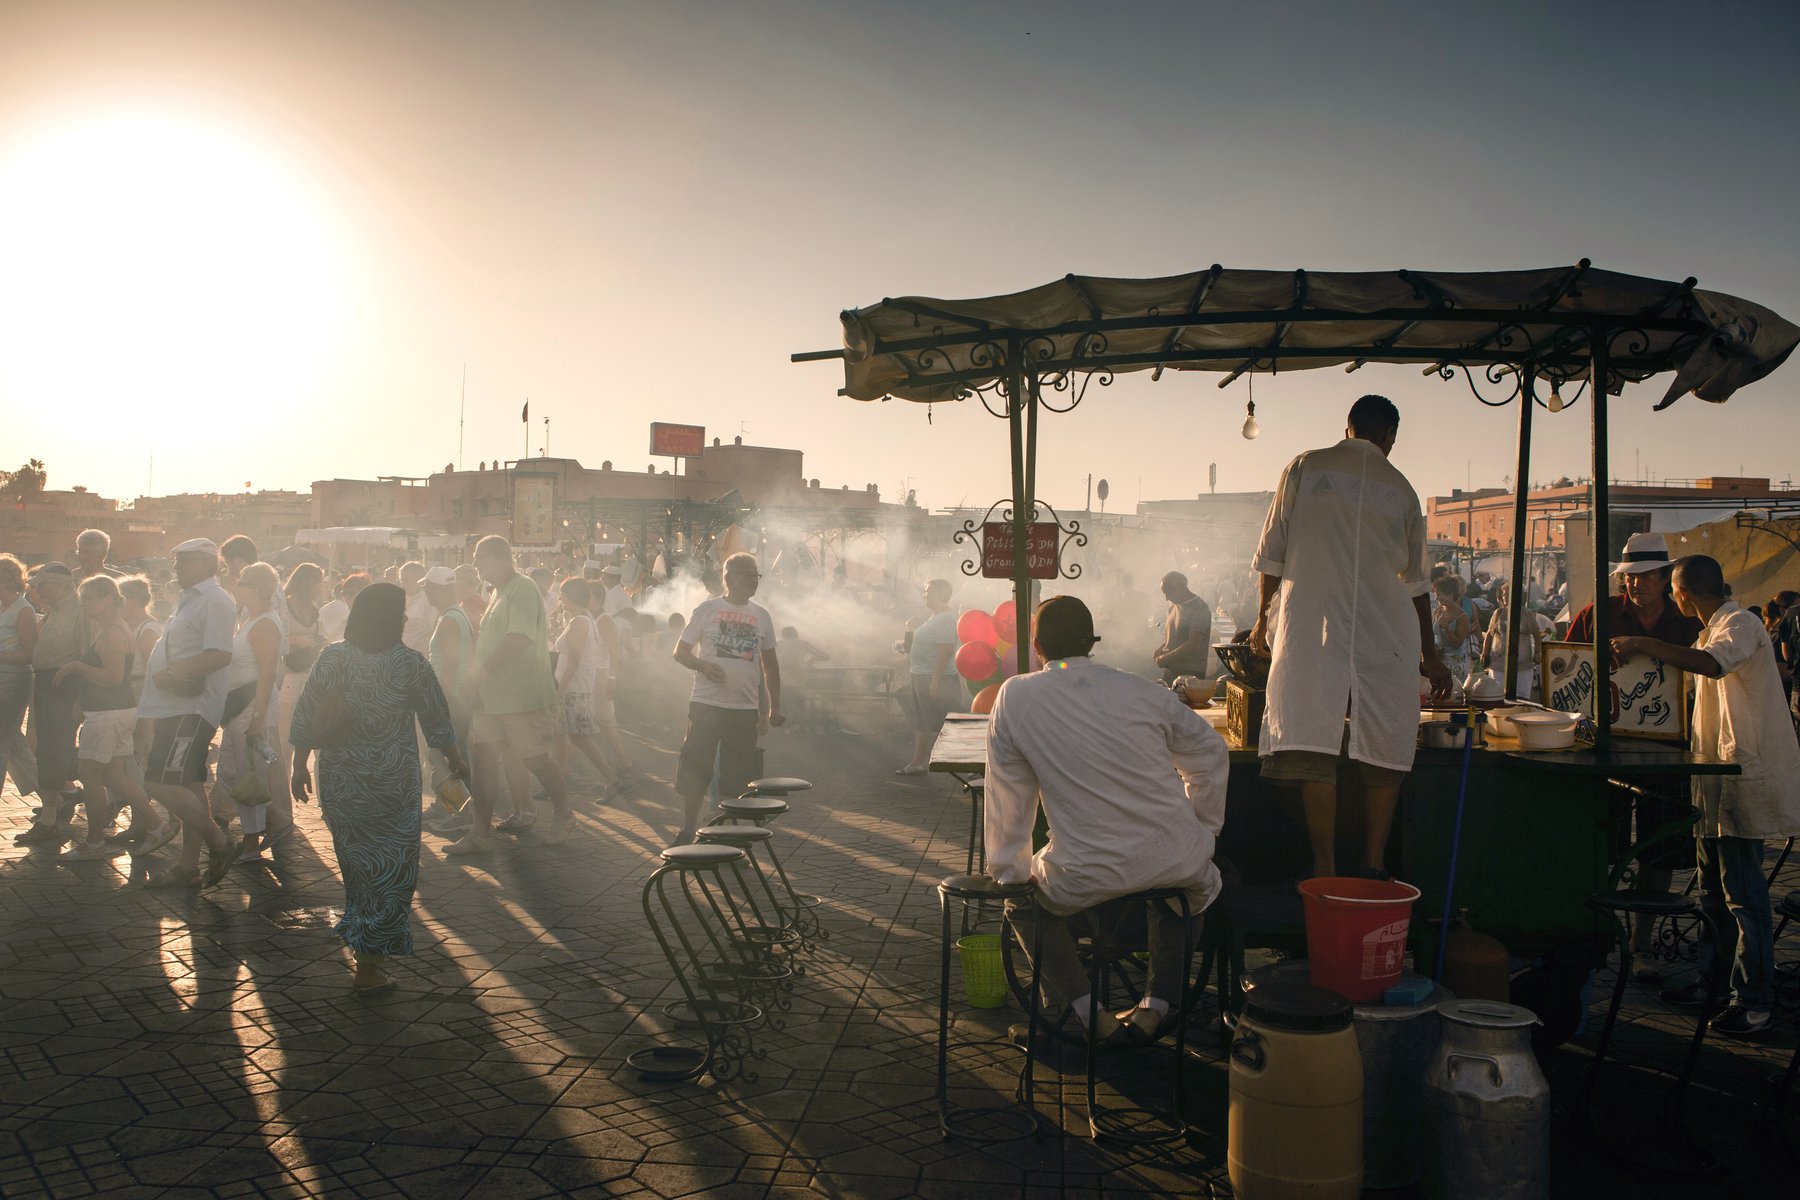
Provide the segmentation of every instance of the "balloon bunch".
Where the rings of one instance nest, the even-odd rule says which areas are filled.
[[[1006,639],[1016,633],[1016,604],[1010,599],[1001,602],[991,613],[980,610],[970,610],[962,614],[957,623],[959,647],[954,657],[954,666],[973,694],[971,712],[986,713],[992,710],[1001,681],[1020,672],[1018,647]],[[1027,657],[1028,669],[1035,669],[1042,664],[1033,651]]]

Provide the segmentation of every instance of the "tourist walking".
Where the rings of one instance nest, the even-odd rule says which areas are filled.
[[[57,682],[74,681],[83,713],[77,736],[78,769],[86,815],[86,837],[63,854],[64,861],[90,861],[112,857],[122,849],[108,844],[108,834],[119,802],[131,805],[134,814],[141,822],[148,807],[147,796],[128,768],[134,762],[137,695],[129,680],[136,652],[122,614],[123,606],[119,588],[112,575],[99,571],[82,583],[78,592],[92,640],[80,659],[59,669]],[[173,827],[158,821],[145,831],[146,850],[154,851],[173,837]]]
[[[475,782],[472,799],[473,821],[464,838],[446,848],[446,853],[459,856],[486,852],[492,848],[491,823],[495,796],[501,784],[503,750],[515,752],[544,789],[555,811],[551,829],[540,839],[550,844],[562,843],[574,830],[564,776],[552,757],[560,713],[549,658],[548,624],[540,592],[530,579],[515,570],[511,545],[503,538],[490,534],[477,544],[474,559],[483,580],[495,589],[478,631],[474,667],[464,675],[459,691],[475,700],[470,736]],[[514,783],[515,812],[525,807],[519,801],[525,780]]]
[[[960,699],[961,683],[953,663],[959,640],[957,629],[958,615],[950,606],[952,591],[948,579],[930,579],[922,594],[930,616],[913,632],[909,654],[913,745],[911,759],[894,774],[909,775],[922,774],[928,769],[930,749],[950,709]]]
[[[64,839],[59,829],[65,813],[80,797],[74,785],[78,774],[75,743],[78,715],[76,684],[66,679],[58,685],[58,671],[84,654],[91,640],[70,567],[60,562],[49,562],[38,568],[29,578],[43,616],[33,648],[34,680],[30,728],[35,732],[39,806],[30,828],[15,839],[18,844],[59,844]]]
[[[611,663],[589,610],[592,601],[591,588],[583,579],[566,579],[559,592],[565,627],[556,642],[555,679],[562,712],[562,726],[557,741],[557,765],[566,772],[572,749],[579,750],[602,778],[605,796],[615,796],[619,778],[599,742],[596,709],[602,701],[611,709]]]
[[[784,725],[779,666],[773,651],[777,636],[768,610],[753,602],[760,578],[756,557],[744,552],[728,557],[723,574],[725,595],[702,601],[683,630],[674,650],[674,660],[695,674],[686,734],[679,758],[675,788],[684,801],[683,822],[675,844],[690,843],[696,835],[702,802],[711,786],[716,764],[722,795],[735,796],[761,771],[760,754],[757,744],[759,713],[766,687],[770,726]]]
[[[34,792],[37,785],[36,757],[26,741],[24,725],[33,690],[32,662],[37,632],[37,614],[25,597],[25,571],[19,559],[9,554],[0,554],[0,788],[10,774],[21,796]]]
[[[235,605],[219,581],[219,551],[209,539],[191,539],[174,549],[176,579],[182,588],[176,608],[151,655],[138,708],[141,740],[148,733],[149,748],[145,763],[145,790],[183,824],[185,839],[179,867],[152,882],[165,886],[211,885],[223,877],[232,860],[230,841],[211,817],[204,789],[210,744],[223,720],[236,626]],[[199,854],[203,845],[210,855],[204,877],[198,871]]]
[[[359,593],[342,640],[327,647],[316,662],[299,699],[291,731],[295,753],[290,784],[293,800],[307,803],[312,793],[311,755],[319,753],[318,797],[345,885],[345,911],[336,928],[353,953],[356,965],[352,988],[365,993],[393,986],[384,969],[388,957],[411,954],[410,911],[418,874],[421,809],[421,771],[414,728],[422,727],[428,744],[445,755],[458,777],[467,778],[467,767],[453,729],[447,702],[426,657],[402,644],[407,600],[401,588],[381,583]]]
[[[231,796],[243,836],[236,855],[241,859],[260,855],[274,791],[282,786],[274,744],[279,736],[277,702],[286,644],[285,634],[274,604],[280,581],[273,566],[259,561],[244,568],[238,577],[235,589],[243,619],[234,637],[229,674],[230,697],[242,697],[243,711],[228,716],[220,738],[219,769],[214,793]]]
[[[152,594],[150,581],[142,575],[122,577],[118,581],[123,607],[122,618],[132,640],[129,681],[134,703],[143,690],[146,664],[165,626],[150,613]],[[114,835],[113,840],[122,843],[138,844],[163,821],[144,791],[144,772],[140,746],[126,761],[126,772],[146,797],[141,805],[127,799],[132,812],[128,829]],[[115,795],[115,816],[120,800]]]

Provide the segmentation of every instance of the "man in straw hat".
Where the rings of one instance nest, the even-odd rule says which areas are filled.
[[[1663,533],[1641,532],[1629,536],[1619,561],[1611,567],[1620,591],[1607,597],[1609,630],[1615,638],[1647,638],[1679,646],[1692,646],[1702,630],[1701,621],[1680,611],[1672,596],[1672,562]],[[1687,781],[1681,776],[1660,776],[1638,780],[1645,795],[1633,794],[1638,840],[1690,815]],[[1693,839],[1684,836],[1664,839],[1646,848],[1639,856],[1638,888],[1651,891],[1668,891],[1675,870],[1695,866]],[[1663,975],[1662,963],[1652,950],[1656,918],[1641,915],[1635,920],[1631,971],[1639,982],[1657,982]],[[1574,615],[1568,635],[1570,642],[1594,641],[1594,607],[1591,602]],[[1625,855],[1633,841],[1623,811],[1613,823],[1612,856],[1615,860]]]

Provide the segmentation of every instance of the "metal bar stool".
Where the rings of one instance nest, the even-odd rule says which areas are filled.
[[[985,872],[986,863],[985,854],[984,802],[985,798],[985,778],[976,777],[963,782],[963,788],[970,801],[970,818],[966,858],[966,873],[973,874]]]
[[[1132,905],[1176,905],[1183,923],[1182,986],[1170,1008],[1176,1020],[1171,1105],[1167,1113],[1139,1107],[1102,1108],[1097,1097],[1097,1021],[1089,1019],[1086,1035],[1085,1085],[1091,1135],[1095,1140],[1110,1139],[1133,1144],[1164,1144],[1185,1138],[1189,1128],[1185,1113],[1185,1080],[1188,980],[1191,975],[1195,940],[1190,906],[1185,889],[1157,887],[1110,900],[1090,910],[1092,922],[1089,980],[1096,1011],[1102,1011],[1118,950],[1117,935],[1120,920]],[[1128,1127],[1109,1123],[1130,1115],[1165,1124],[1165,1128]]]
[[[744,796],[721,800],[716,813],[715,824],[750,824],[763,828],[789,810],[789,803],[782,797],[788,791],[810,789],[810,783],[792,778],[779,778],[771,780],[758,780],[749,785]],[[784,909],[793,925],[802,935],[809,947],[815,942],[828,940],[829,934],[823,929],[815,910],[823,903],[817,895],[797,893],[776,850],[776,843],[771,839],[766,845],[766,853],[780,880],[788,902]]]
[[[1579,1108],[1588,1127],[1593,1128],[1592,1106],[1596,1085],[1606,1057],[1631,971],[1631,914],[1649,918],[1693,917],[1701,923],[1703,935],[1717,945],[1717,930],[1695,897],[1666,892],[1629,889],[1590,896],[1587,906],[1608,917],[1614,928],[1621,960],[1593,1063],[1579,1095]],[[1719,971],[1706,972],[1706,998],[1698,1013],[1682,1068],[1665,1104],[1664,1120],[1667,1131],[1696,1157],[1704,1157],[1704,1150],[1692,1139],[1685,1116],[1685,1096],[1717,997]]]
[[[744,936],[771,958],[788,964],[794,974],[804,973],[804,968],[795,960],[795,955],[808,947],[802,934],[792,923],[756,853],[757,847],[765,847],[774,837],[773,829],[754,825],[709,825],[697,831],[697,843],[732,846],[744,851],[746,863],[737,865],[740,888],[745,897],[750,920],[745,923]],[[742,866],[747,864],[755,881],[753,886],[743,875]]]
[[[1000,884],[985,874],[952,875],[938,884],[941,923],[939,1008],[936,1095],[940,1133],[945,1140],[955,1137],[982,1143],[1012,1141],[1037,1134],[1040,1128],[1034,1102],[1033,1085],[1036,1033],[1039,1016],[1038,989],[1034,980],[1029,1001],[1027,1035],[1023,1047],[1007,1038],[949,1039],[951,906],[1029,898],[1035,890],[1031,880],[1018,884]],[[950,1050],[986,1047],[1021,1052],[1024,1059],[1013,1105],[952,1106],[948,1096],[948,1062]],[[1003,920],[1001,944],[1004,956],[1011,927]],[[975,1128],[976,1122],[988,1122],[996,1128]]]
[[[755,1055],[752,1028],[765,1020],[763,1011],[745,997],[745,978],[733,969],[742,962],[745,947],[733,932],[735,904],[726,881],[725,868],[742,866],[745,852],[732,846],[695,844],[663,849],[661,864],[645,882],[640,899],[644,916],[685,997],[667,1004],[662,1011],[680,1025],[700,1027],[707,1041],[704,1049],[667,1043],[634,1052],[625,1060],[647,1080],[693,1080],[709,1071],[722,1083],[739,1077],[755,1081],[745,1061]]]

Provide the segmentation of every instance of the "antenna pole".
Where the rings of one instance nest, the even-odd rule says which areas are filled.
[[[459,440],[457,460],[457,469],[462,471],[464,463],[464,439],[466,419],[466,362],[462,370],[462,379],[459,403]]]

